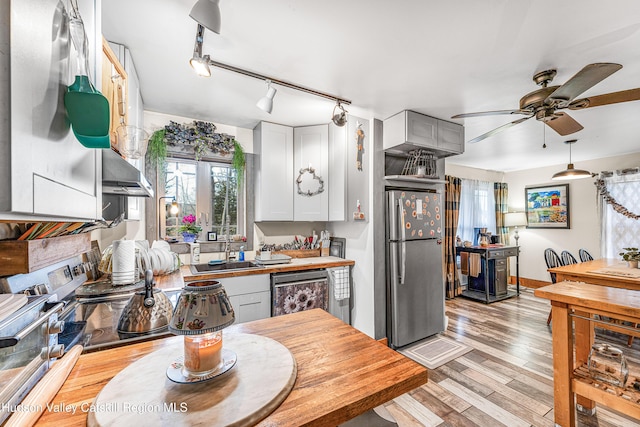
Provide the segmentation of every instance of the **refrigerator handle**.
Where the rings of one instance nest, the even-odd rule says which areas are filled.
[[[405,229],[403,223],[404,219],[403,214],[403,208],[402,203],[398,200],[398,219],[397,223],[402,231],[400,234],[402,239],[402,240],[399,246],[399,263],[400,271],[399,284],[404,285],[406,269],[406,261],[405,263],[406,255]]]
[[[404,240],[401,242],[400,249],[399,261],[400,265],[400,276],[399,283],[400,285],[404,285],[405,280],[406,266],[406,243]]]

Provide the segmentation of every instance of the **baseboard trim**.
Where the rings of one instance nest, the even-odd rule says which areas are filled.
[[[545,286],[551,285],[551,282],[537,280],[520,277],[520,285],[524,287],[536,289]],[[509,279],[510,284],[515,285],[516,283],[516,277],[514,276],[510,276],[510,281]]]

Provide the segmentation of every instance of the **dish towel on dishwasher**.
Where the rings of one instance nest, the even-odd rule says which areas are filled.
[[[480,273],[481,269],[480,260],[480,254],[476,253],[471,253],[469,257],[469,272],[470,276],[474,277],[478,277]]]
[[[460,262],[461,274],[465,275],[469,275],[469,259],[468,257],[469,253],[467,252],[460,252]]]
[[[328,268],[330,284],[334,290],[334,298],[339,301],[350,297],[349,274],[349,266],[344,266],[346,267]]]

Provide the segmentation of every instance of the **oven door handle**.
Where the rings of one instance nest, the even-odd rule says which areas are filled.
[[[0,348],[6,348],[11,347],[16,345],[29,334],[34,330],[39,327],[46,322],[54,314],[58,313],[65,306],[65,302],[60,302],[47,311],[45,315],[41,317],[23,329],[14,336],[6,337],[0,337]]]

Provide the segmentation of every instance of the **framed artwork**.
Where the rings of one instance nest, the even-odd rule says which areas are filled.
[[[525,197],[526,203],[525,208],[527,219],[527,228],[541,228],[570,229],[569,190],[569,184],[558,184],[560,185],[530,186],[525,187]]]
[[[207,235],[207,240],[210,241],[217,241],[217,233],[215,232],[208,232]]]

